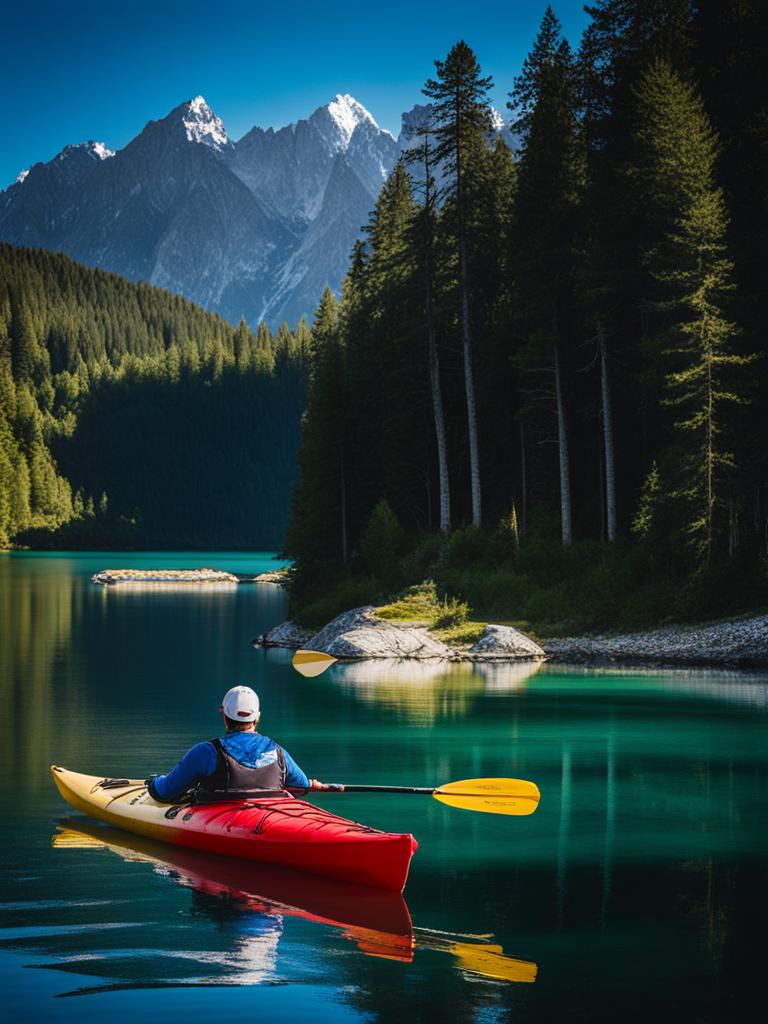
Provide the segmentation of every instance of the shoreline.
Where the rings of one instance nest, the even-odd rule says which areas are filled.
[[[307,630],[291,622],[284,622],[252,642],[257,647],[307,648],[322,651],[344,661],[385,660],[442,660],[448,663],[513,663],[523,661],[546,661],[553,664],[672,668],[719,667],[733,669],[768,669],[768,614],[703,625],[673,625],[626,633],[555,637],[537,642],[511,627],[489,625],[481,641],[466,649],[452,648],[439,642],[422,624],[397,623],[377,618],[373,608],[365,607],[343,613],[318,632]]]
[[[549,661],[556,663],[607,665],[626,664],[680,667],[695,667],[768,668],[768,614],[702,625],[672,625],[628,633],[606,634],[590,634],[574,637],[555,637],[542,642]]]

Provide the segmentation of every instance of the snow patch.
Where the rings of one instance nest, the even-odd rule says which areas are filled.
[[[20,184],[24,182],[29,173],[29,169],[23,169],[19,174],[16,179],[16,183]]]
[[[490,110],[492,130],[497,133],[504,131],[507,126],[503,117],[495,108],[491,107]]]
[[[198,96],[189,102],[186,113],[182,120],[187,140],[191,142],[205,144],[219,152],[232,145],[229,139],[221,119],[214,115],[202,96]]]
[[[370,113],[349,94],[337,94],[335,98],[327,105],[327,109],[338,131],[342,146],[345,150],[357,125],[368,120],[376,129],[378,126]]]
[[[91,152],[101,160],[109,159],[115,155],[115,151],[110,150],[103,142],[94,142],[89,144],[91,147]]]

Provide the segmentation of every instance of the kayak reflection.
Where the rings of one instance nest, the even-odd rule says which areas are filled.
[[[366,956],[410,963],[416,950],[451,954],[460,972],[499,981],[534,983],[538,965],[504,954],[502,947],[487,940],[492,936],[466,935],[420,928],[414,930],[406,903],[400,894],[281,869],[270,865],[213,856],[126,833],[109,825],[74,817],[61,820],[51,842],[55,849],[106,849],[127,861],[148,863],[156,873],[192,890],[192,911],[225,926],[235,922],[244,941],[239,950],[241,983],[244,969],[248,983],[257,984],[274,970],[284,917],[293,917],[332,927]]]
[[[367,955],[408,962],[413,959],[413,934],[410,916],[405,902],[400,894],[285,870],[269,865],[218,857],[168,846],[160,842],[124,833],[107,825],[78,819],[63,819],[51,841],[55,848],[94,848],[110,850],[126,860],[150,863],[156,872],[192,889],[194,910],[219,920],[239,914],[250,913],[276,919],[289,916],[332,926]],[[278,921],[278,930],[265,925],[264,934],[273,934],[275,947],[283,926]]]

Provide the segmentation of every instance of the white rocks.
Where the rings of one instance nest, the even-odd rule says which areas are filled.
[[[481,638],[469,648],[468,655],[482,655],[503,658],[527,659],[544,658],[546,654],[541,647],[523,633],[513,627],[489,624]]]
[[[271,571],[266,571],[256,575],[254,578],[254,583],[270,584],[280,586],[284,585],[286,581],[286,570],[273,570]]]
[[[704,664],[759,665],[768,664],[768,614],[729,622],[700,626],[669,626],[649,631],[616,635],[591,635],[569,638],[556,638],[545,642],[544,647],[547,655],[559,661],[598,662],[639,662],[682,664]]]
[[[424,626],[404,624],[378,619],[372,607],[362,607],[341,614],[314,636],[310,643],[311,648],[340,658],[431,658],[449,657],[452,652],[446,645],[431,635]]]
[[[105,585],[122,584],[145,584],[149,583],[174,584],[182,583],[187,584],[215,583],[220,584],[238,584],[239,580],[237,576],[231,573],[219,570],[204,568],[189,570],[179,570],[157,569],[151,570],[129,569],[121,569],[103,570],[91,576],[92,582]]]
[[[259,646],[304,647],[344,659],[437,660],[435,664],[445,661],[518,660],[541,660],[545,655],[540,647],[519,631],[507,626],[488,626],[482,638],[468,650],[450,647],[435,636],[423,624],[397,622],[377,618],[373,606],[364,606],[341,614],[316,634],[309,634],[293,622],[285,622],[254,641]]]
[[[294,649],[310,647],[314,635],[314,631],[309,631],[289,620],[271,629],[253,641],[253,646],[276,647]]]

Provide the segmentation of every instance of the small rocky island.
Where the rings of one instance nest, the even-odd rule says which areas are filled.
[[[101,585],[132,584],[226,584],[259,583],[283,585],[285,570],[268,571],[257,575],[246,575],[208,568],[189,569],[185,570],[173,569],[123,569],[104,569],[91,577],[92,582]]]
[[[545,658],[545,650],[513,626],[486,624],[480,637],[469,645],[452,645],[437,637],[425,623],[396,621],[379,616],[374,606],[365,606],[342,613],[318,632],[309,631],[288,620],[254,640],[254,646],[296,648],[308,648],[341,659],[442,659],[454,661],[539,660]]]
[[[209,584],[236,584],[240,581],[234,574],[219,570],[204,568],[185,570],[159,569],[146,570],[136,569],[108,569],[100,571],[92,576],[92,582],[102,585],[160,583]]]

